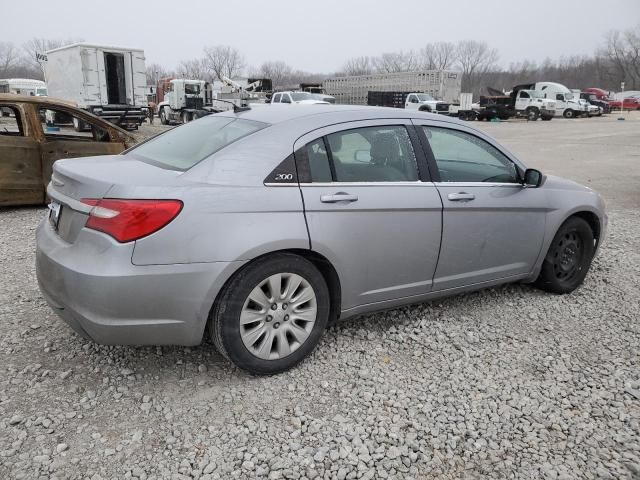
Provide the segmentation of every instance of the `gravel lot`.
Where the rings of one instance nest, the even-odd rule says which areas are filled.
[[[268,378],[252,377],[230,366],[209,344],[194,348],[105,347],[85,342],[64,325],[45,304],[36,285],[34,266],[34,231],[44,208],[3,209],[0,218],[0,478],[146,479],[311,478],[363,479],[640,478],[640,248],[639,115],[630,115],[624,123],[610,118],[529,123],[481,124],[484,128],[531,164],[600,188],[609,204],[610,226],[608,237],[583,287],[569,296],[553,296],[523,285],[512,285],[345,321],[331,327],[312,357],[291,372]]]

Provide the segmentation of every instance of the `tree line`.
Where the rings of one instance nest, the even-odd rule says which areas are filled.
[[[592,55],[576,55],[553,60],[549,58],[541,62],[526,60],[512,63],[505,67],[499,64],[500,58],[498,50],[483,42],[472,40],[464,40],[457,42],[432,42],[418,49],[384,53],[378,56],[361,56],[348,59],[339,71],[330,73],[312,73],[297,69],[282,60],[268,60],[257,66],[249,66],[241,52],[233,46],[223,45],[206,46],[199,57],[181,61],[174,70],[157,63],[147,64],[147,82],[154,85],[160,77],[192,78],[212,81],[226,77],[233,78],[244,74],[251,78],[270,78],[274,86],[284,88],[305,82],[320,82],[327,77],[441,69],[457,70],[463,73],[462,90],[478,95],[487,93],[487,86],[506,91],[514,85],[539,81],[554,81],[572,88],[602,87],[606,90],[619,91],[621,82],[625,82],[625,90],[640,90],[640,25],[623,31],[611,31],[605,37],[600,47]],[[0,78],[17,77],[43,79],[42,68],[35,54],[75,42],[79,39],[64,39],[52,40],[35,38],[20,46],[7,42],[0,42]]]

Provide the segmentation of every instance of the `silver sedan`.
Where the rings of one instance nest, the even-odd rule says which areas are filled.
[[[488,136],[456,120],[426,113],[380,108],[319,105],[282,108],[275,105],[209,116],[172,130],[119,155],[57,161],[49,187],[50,211],[37,230],[37,276],[42,293],[55,311],[78,333],[99,343],[196,345],[209,338],[221,353],[238,366],[253,373],[268,374],[290,369],[313,351],[329,321],[509,282],[527,282],[553,293],[570,293],[582,283],[607,227],[601,196],[586,187],[530,169]]]

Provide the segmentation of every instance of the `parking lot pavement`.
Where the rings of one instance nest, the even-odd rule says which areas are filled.
[[[34,230],[45,208],[0,209],[0,478],[202,478],[474,479],[479,478],[638,478],[640,474],[640,231],[639,208],[640,115],[631,115],[622,123],[610,118],[543,122],[476,123],[533,166],[581,181],[601,191],[609,205],[610,233],[582,288],[567,296],[554,296],[523,285],[511,285],[345,321],[331,327],[313,355],[298,368],[274,377],[255,378],[232,367],[207,344],[194,348],[146,348],[97,346],[78,337],[46,306],[38,290],[34,270]]]

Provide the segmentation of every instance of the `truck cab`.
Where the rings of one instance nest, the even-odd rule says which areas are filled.
[[[169,89],[164,94],[163,101],[157,104],[157,110],[162,124],[173,123],[186,123],[205,114],[205,107],[210,106],[212,99],[211,87],[209,83],[203,80],[181,79],[174,79],[169,81]]]
[[[405,109],[432,112],[439,112],[448,113],[449,108],[449,104],[445,102],[437,100],[429,94],[425,93],[409,93],[406,98],[405,103]]]
[[[528,89],[518,89],[515,86],[511,97],[514,99],[514,107],[517,113],[521,115],[524,114],[531,120],[535,120],[540,117],[544,120],[550,120],[555,114],[555,101],[544,98],[540,92]]]
[[[553,82],[538,82],[534,84],[534,89],[542,94],[544,98],[550,99],[555,101],[556,114],[564,116],[566,118],[573,118],[587,113],[587,109],[575,97],[574,93],[564,85]]]

